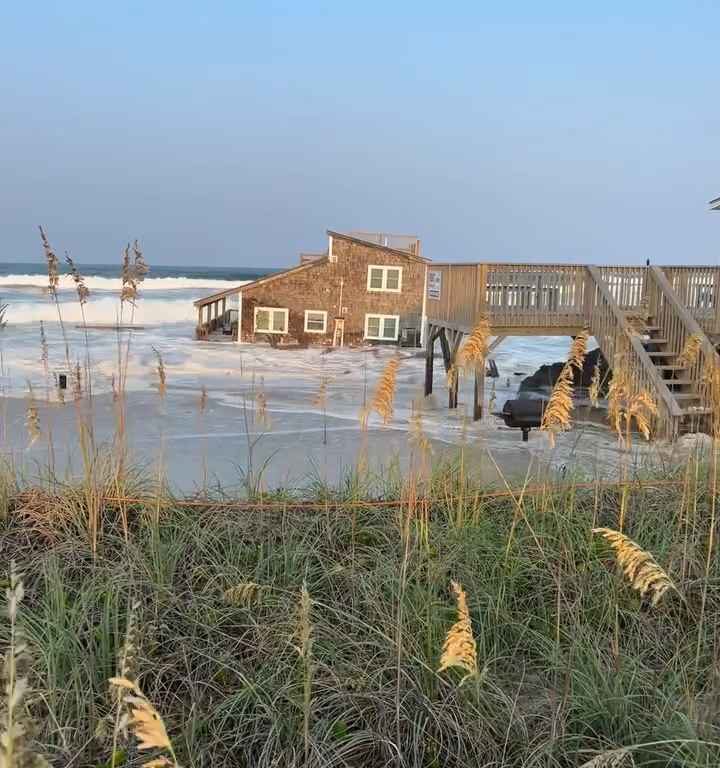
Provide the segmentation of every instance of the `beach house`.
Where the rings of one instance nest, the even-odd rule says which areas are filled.
[[[709,202],[710,210],[720,211],[720,197],[719,197],[715,199],[714,199]]]
[[[203,339],[221,331],[241,341],[267,341],[273,344],[324,344],[337,346],[364,343],[420,345],[424,319],[424,303],[427,262],[420,254],[420,242],[417,237],[365,232],[344,233],[327,231],[327,249],[319,253],[301,253],[299,265],[194,302],[198,313],[197,336]],[[231,300],[236,306],[229,308]]]

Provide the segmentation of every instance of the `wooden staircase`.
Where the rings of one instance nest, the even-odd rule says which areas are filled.
[[[645,389],[655,397],[658,405],[658,431],[665,437],[673,438],[684,432],[703,430],[711,410],[703,403],[700,384],[705,365],[710,357],[717,359],[716,347],[678,298],[663,272],[656,267],[649,267],[622,281],[613,279],[624,268],[612,268],[612,275],[604,274],[610,271],[588,266],[594,289],[589,298],[588,324],[611,368],[619,354],[623,356],[638,390]],[[700,351],[696,360],[690,365],[681,364],[680,357],[687,341],[692,335],[700,338]],[[613,290],[614,286],[622,286],[622,290]]]
[[[660,379],[668,390],[677,406],[679,432],[697,429],[701,418],[710,414],[710,409],[703,407],[700,391],[700,381],[695,372],[679,362],[679,353],[669,349],[670,339],[666,338],[663,328],[655,324],[655,319],[648,317],[644,325],[634,329],[640,337],[642,345],[646,350],[656,369]]]

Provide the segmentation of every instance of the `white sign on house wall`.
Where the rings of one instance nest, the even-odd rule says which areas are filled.
[[[442,272],[439,271],[429,270],[427,280],[427,298],[438,300],[441,298],[442,278]]]

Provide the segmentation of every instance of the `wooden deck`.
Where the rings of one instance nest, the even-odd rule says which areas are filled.
[[[717,359],[716,345],[720,337],[720,267],[702,266],[641,267],[544,264],[476,264],[430,264],[428,270],[426,357],[426,395],[432,390],[432,372],[435,343],[439,340],[446,370],[450,370],[465,334],[469,334],[479,317],[487,317],[494,336],[562,335],[575,336],[585,328],[595,338],[611,368],[621,355],[624,365],[629,366],[636,388],[649,390],[658,404],[657,432],[672,438],[684,430],[699,428],[710,412],[703,405],[700,389],[701,374],[709,358]],[[702,339],[698,360],[690,367],[678,365],[678,357],[691,334]],[[475,385],[474,418],[482,416],[484,371],[477,371]],[[450,385],[449,406],[457,407],[457,380]]]

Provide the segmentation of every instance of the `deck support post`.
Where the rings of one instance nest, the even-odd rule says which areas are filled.
[[[473,419],[476,422],[482,418],[484,405],[485,375],[486,367],[484,359],[480,365],[475,367],[474,386]]]
[[[451,410],[457,408],[459,378],[455,365],[460,344],[463,336],[463,332],[459,330],[453,330],[443,327],[440,332],[439,338],[441,343],[445,371],[448,376],[448,385],[449,389],[448,396],[448,405]],[[450,337],[448,340],[448,333]]]
[[[433,389],[433,375],[434,355],[435,341],[437,337],[437,329],[433,326],[429,324],[427,331],[425,370],[425,378],[424,393],[426,397],[432,393]]]

